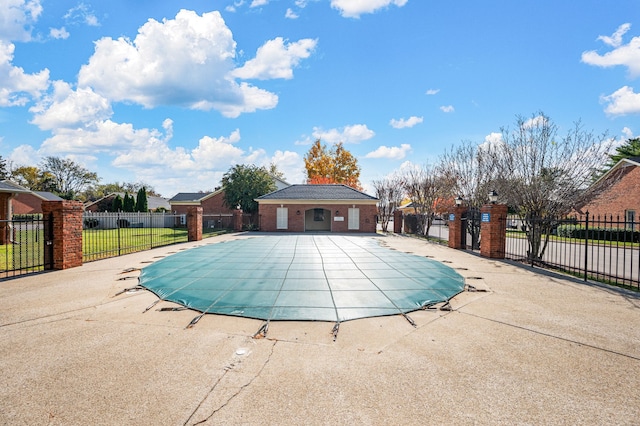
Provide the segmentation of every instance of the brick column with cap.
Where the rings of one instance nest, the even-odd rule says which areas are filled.
[[[403,233],[402,232],[403,220],[403,212],[400,210],[395,210],[394,213],[394,233],[399,234]]]
[[[480,255],[486,257],[500,259],[504,259],[505,255],[506,239],[506,230],[507,206],[503,204],[486,204],[481,209],[481,234]]]
[[[66,269],[83,265],[82,239],[83,221],[83,204],[78,201],[62,200],[64,201],[44,201],[41,203],[43,215],[46,219],[51,213],[52,221],[52,261],[53,269]],[[49,259],[45,259],[45,263],[49,265]]]
[[[449,225],[449,232],[448,247],[456,249],[466,249],[466,244],[462,245],[462,233],[466,231],[466,227],[463,226],[462,220],[463,216],[467,211],[467,207],[461,206],[456,206],[453,213],[450,213],[449,218],[448,227]]]
[[[243,226],[243,213],[242,209],[237,209],[233,211],[233,227],[234,231],[242,231]]]
[[[201,241],[203,232],[203,208],[199,206],[190,206],[187,211],[187,219],[188,241]]]

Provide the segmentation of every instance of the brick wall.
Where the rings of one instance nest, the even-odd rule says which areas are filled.
[[[288,208],[288,228],[285,230],[277,230],[277,210],[281,204],[263,204],[261,203],[259,207],[260,221],[260,230],[267,232],[275,232],[279,231],[290,232],[304,232],[306,212],[317,208],[326,209],[329,213],[330,228],[331,232],[348,233],[376,233],[376,225],[377,205],[354,205],[360,210],[359,214],[360,218],[358,230],[348,230],[348,210],[353,205],[337,204],[283,204],[283,207]],[[335,221],[335,216],[343,217],[344,221]]]
[[[462,244],[462,235],[463,227],[462,220],[463,214],[465,214],[468,208],[460,206],[456,206],[453,211],[453,220],[449,220],[449,234],[448,247],[456,249],[467,249]]]
[[[43,215],[52,214],[53,222],[53,227],[52,231],[53,237],[53,257],[52,261],[53,265],[53,269],[65,269],[73,267],[81,266],[83,262],[82,243],[82,224],[83,204],[78,201],[43,201],[42,204]],[[47,258],[44,263],[48,263]]]
[[[480,254],[485,257],[502,259],[505,257],[506,235],[506,228],[507,206],[502,204],[489,204],[481,207],[481,235]],[[489,215],[489,222],[484,220],[487,214]]]
[[[619,216],[620,220],[624,220],[626,210],[636,210],[636,218],[640,217],[640,167],[634,166],[629,166],[622,170],[621,175],[613,177],[614,181],[612,185],[603,190],[589,202],[580,209],[578,213],[583,214],[588,211],[591,217],[601,216],[601,217],[613,215],[614,220]]]
[[[42,213],[41,204],[43,200],[32,194],[22,193],[16,195],[12,200],[12,210],[14,215]]]
[[[187,212],[187,225],[188,241],[201,241],[203,232],[203,211],[202,207],[190,206]]]
[[[191,205],[171,204],[171,211],[180,214],[187,214],[190,207],[198,205],[203,208],[203,215],[233,214],[234,208],[227,207],[224,203],[224,192],[220,192],[203,201],[199,204],[195,203]]]

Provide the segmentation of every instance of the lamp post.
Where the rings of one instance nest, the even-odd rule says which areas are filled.
[[[453,201],[455,201],[455,205],[459,207],[460,206],[462,205],[463,200],[461,196],[459,196]]]
[[[496,204],[496,203],[498,199],[498,193],[494,190],[493,190],[487,195],[489,196],[489,200],[491,204]]]

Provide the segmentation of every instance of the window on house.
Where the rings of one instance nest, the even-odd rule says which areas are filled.
[[[319,208],[315,208],[314,211],[314,221],[318,221],[323,222],[324,220],[324,209]]]
[[[627,226],[628,227],[633,228],[636,222],[636,211],[634,210],[627,210],[625,211],[625,215]]]

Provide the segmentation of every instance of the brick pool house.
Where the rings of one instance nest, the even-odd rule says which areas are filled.
[[[345,185],[335,184],[312,185],[304,184],[290,186],[259,197],[255,200],[259,203],[260,230],[267,232],[319,232],[317,231],[344,233],[376,233],[378,199],[365,193]]]

